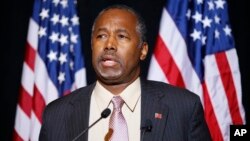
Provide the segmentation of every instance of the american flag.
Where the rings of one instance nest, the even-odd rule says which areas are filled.
[[[41,127],[43,108],[50,102],[58,98],[67,94],[75,89],[86,85],[86,71],[84,66],[84,62],[81,49],[81,44],[79,30],[79,20],[76,9],[76,1],[70,0],[34,0],[33,14],[30,19],[28,33],[25,58],[23,65],[23,69],[19,100],[17,106],[13,140],[20,141],[22,140],[27,141],[37,141]]]
[[[228,6],[226,0],[168,0],[163,9],[159,32],[149,68],[148,79],[153,80],[161,81],[189,89],[199,95],[205,111],[205,117],[214,141],[229,141],[229,128],[231,124],[245,124],[245,112],[242,103],[242,98],[241,81],[237,53],[235,47],[234,40],[230,26],[227,10]]]

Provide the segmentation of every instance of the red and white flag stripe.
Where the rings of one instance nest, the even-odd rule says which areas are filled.
[[[153,55],[151,59],[148,75],[148,79],[153,80],[161,81],[189,89],[191,91],[199,95],[203,104],[205,112],[205,117],[212,135],[213,140],[220,141],[229,140],[229,125],[234,124],[245,124],[245,114],[241,102],[242,98],[240,80],[240,75],[237,56],[235,48],[228,51],[210,55],[207,55],[204,60],[205,74],[205,78],[204,82],[200,82],[199,78],[193,68],[187,52],[187,46],[182,36],[171,17],[166,9],[164,9],[162,15],[159,34],[156,43]]]
[[[26,140],[36,141],[38,140],[42,119],[42,113],[45,106],[52,101],[59,97],[56,87],[51,80],[48,75],[47,70],[45,64],[37,52],[38,42],[38,31],[39,27],[37,23],[31,18],[29,24],[28,36],[27,40],[25,60],[24,59],[23,69],[19,99],[18,105],[17,106],[15,123],[13,140],[18,141],[28,141]],[[71,90],[87,85],[86,84],[86,77],[85,75],[86,71],[83,67],[82,69],[75,73],[75,81],[73,85]]]

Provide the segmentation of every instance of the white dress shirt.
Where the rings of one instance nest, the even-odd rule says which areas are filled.
[[[128,128],[129,140],[132,141],[140,141],[140,130],[141,108],[141,91],[140,80],[138,77],[133,83],[126,88],[123,92],[119,94],[125,102],[122,108],[122,111],[127,123]],[[101,116],[101,112],[106,108],[109,107],[111,110],[111,114],[113,109],[113,104],[111,104],[111,99],[112,99],[114,95],[103,87],[98,81],[97,81],[96,85],[93,91],[91,98],[90,110],[89,125],[90,125],[96,121]],[[89,129],[88,140],[89,141],[104,141],[104,139],[107,133],[108,133],[109,125],[110,114],[106,119],[101,120],[91,128]]]

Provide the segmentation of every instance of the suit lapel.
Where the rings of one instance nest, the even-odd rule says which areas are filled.
[[[141,100],[141,127],[143,127],[145,123],[148,119],[152,121],[152,131],[150,132],[145,132],[143,139],[143,141],[162,140],[163,140],[164,131],[166,126],[168,114],[168,106],[164,104],[161,100],[164,96],[164,94],[159,91],[159,88],[156,88],[150,84],[149,84],[145,81],[141,80],[141,89],[142,93]],[[68,139],[71,140],[77,136],[84,130],[88,128],[90,104],[90,100],[93,89],[95,85],[96,84],[91,85],[85,89],[80,91],[78,96],[72,100],[70,110],[64,112],[70,112],[69,117],[66,122],[67,134]],[[87,132],[79,138],[79,140],[86,141],[87,141],[88,137],[88,132]],[[141,133],[141,137],[142,139],[142,135]]]
[[[83,131],[88,128],[90,103],[91,95],[95,84],[92,85],[86,89],[80,91],[78,97],[72,100],[70,104],[71,104],[71,109],[68,111],[71,111],[71,114],[69,114],[69,117],[66,123],[66,127],[68,127],[68,136],[69,140],[71,140],[77,136]],[[85,132],[78,140],[87,141],[88,137],[88,132]]]
[[[154,86],[150,85],[145,81],[141,81],[141,88],[142,92],[141,103],[141,126],[143,127],[145,123],[144,122],[148,119],[150,119],[152,122],[152,131],[150,132],[145,132],[144,136],[143,137],[141,133],[141,138],[143,138],[143,141],[162,140],[163,140],[164,130],[166,126],[168,114],[168,106],[164,104],[161,100],[164,96],[164,94],[159,91],[159,88],[155,88]]]

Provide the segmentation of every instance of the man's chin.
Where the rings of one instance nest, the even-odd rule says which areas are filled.
[[[120,77],[116,76],[112,76],[114,75],[110,76],[105,76],[99,77],[99,80],[103,83],[109,85],[120,84],[121,82]]]

